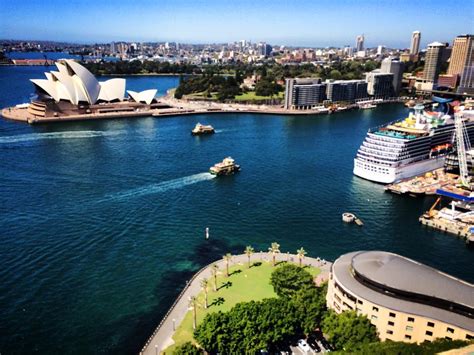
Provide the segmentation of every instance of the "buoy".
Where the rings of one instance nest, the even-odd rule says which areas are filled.
[[[209,239],[209,227],[206,227],[205,233],[206,231],[206,237],[205,235],[206,239]]]

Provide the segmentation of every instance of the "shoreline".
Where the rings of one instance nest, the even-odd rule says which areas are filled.
[[[174,343],[172,337],[188,311],[188,303],[189,297],[199,293],[201,289],[200,281],[202,277],[211,278],[211,266],[216,263],[222,271],[225,267],[225,262],[222,258],[214,261],[198,270],[191,278],[184,287],[144,345],[139,353],[141,355],[147,354],[152,355],[160,354],[161,352]],[[321,280],[328,278],[332,262],[322,259],[305,256],[303,260],[303,265],[309,265],[315,267],[320,268],[321,272],[317,279]],[[275,255],[276,262],[295,262],[298,258],[297,254],[285,253],[280,253]],[[253,262],[258,261],[271,261],[272,257],[268,252],[255,252],[252,256]],[[232,255],[232,260],[231,265],[247,264],[248,258],[246,254]]]
[[[169,105],[172,109],[150,109],[130,111],[81,114],[71,115],[44,117],[31,114],[26,107],[6,107],[1,110],[1,116],[5,119],[32,124],[78,121],[85,121],[111,119],[122,119],[148,117],[150,116],[157,117],[186,116],[204,114],[219,113],[224,114],[228,113],[239,114],[262,114],[267,115],[300,116],[325,115],[359,109],[358,104],[353,104],[342,109],[337,110],[332,113],[313,110],[290,110],[284,109],[279,105],[236,104],[191,102],[187,101],[179,100],[165,96],[160,98],[158,102]],[[404,103],[402,99],[395,101],[390,101],[382,102],[379,104],[400,103]]]

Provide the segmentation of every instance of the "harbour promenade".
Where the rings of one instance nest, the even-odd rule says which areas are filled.
[[[211,268],[213,264],[217,264],[221,273],[225,270],[226,262],[222,259],[210,264],[199,270],[188,282],[171,307],[141,350],[140,354],[155,355],[162,353],[167,347],[173,344],[172,336],[177,328],[181,323],[189,309],[189,297],[198,295],[201,291],[200,281],[205,278],[208,279],[212,277],[212,273]],[[303,260],[303,265],[308,265],[322,269],[321,272],[316,278],[316,284],[328,279],[330,270],[332,263],[318,258],[312,258],[306,256]],[[280,253],[275,256],[276,262],[290,262],[299,263],[297,255],[286,253]],[[258,252],[251,255],[251,262],[256,262],[260,261],[271,262],[272,258],[271,254],[267,252]],[[229,266],[236,265],[240,265],[244,266],[248,261],[248,256],[243,254],[233,256]]]

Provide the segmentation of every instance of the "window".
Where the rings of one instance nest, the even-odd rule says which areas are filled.
[[[388,321],[388,325],[390,326],[394,326],[394,322],[390,321]]]
[[[393,331],[391,330],[387,330],[386,333],[392,335],[393,333]]]
[[[389,315],[389,317],[395,318],[396,316],[396,314],[392,312],[390,312]]]
[[[447,336],[444,338],[451,341],[452,339],[453,338]]]
[[[374,321],[378,319],[379,318],[375,315],[372,315],[371,318],[371,320],[375,320]]]
[[[413,323],[415,319],[412,317],[408,317],[408,320],[406,321],[411,322]]]
[[[413,327],[411,326],[406,326],[405,330],[406,328],[406,331],[413,331]]]
[[[466,338],[467,340],[471,340],[474,339],[474,336],[469,334],[466,334]]]
[[[407,340],[411,340],[412,336],[410,335],[406,335],[403,337]]]
[[[362,300],[358,300],[357,303],[363,305],[363,301]]]
[[[334,298],[339,302],[341,302],[341,301],[340,297],[336,294],[334,294]]]
[[[432,336],[433,335],[432,331],[426,331],[425,334],[429,336]]]
[[[378,312],[379,308],[378,310],[378,307],[373,306],[372,310],[376,312]]]
[[[427,326],[430,327],[434,327],[435,324],[432,322],[427,322]]]
[[[449,333],[454,333],[454,329],[449,327],[447,329],[448,334]]]
[[[339,303],[338,305],[335,301],[333,304],[336,309],[339,310],[340,310],[340,308]]]

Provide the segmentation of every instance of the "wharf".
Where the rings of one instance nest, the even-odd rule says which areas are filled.
[[[440,213],[440,211],[433,211],[431,216],[423,215],[419,218],[420,223],[426,226],[445,232],[456,235],[466,240],[467,243],[471,243],[474,242],[474,233],[471,231],[474,226],[474,217],[471,222],[471,220],[466,220],[465,222],[458,220],[452,220],[444,218]]]
[[[455,186],[458,181],[458,175],[447,173],[441,168],[428,173],[398,182],[385,187],[386,191],[397,194],[408,194],[412,196],[428,195],[432,195],[436,194],[436,190],[452,186]]]

